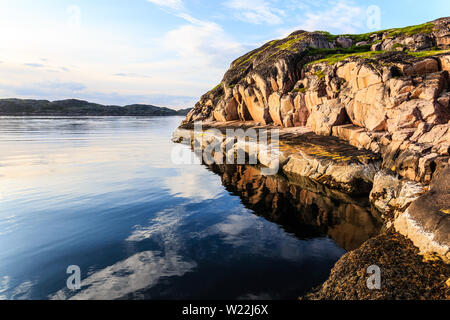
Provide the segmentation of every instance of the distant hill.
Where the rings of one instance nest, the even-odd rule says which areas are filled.
[[[191,109],[187,109],[175,110],[164,107],[159,107],[151,105],[137,104],[123,106],[107,105],[103,105],[75,99],[71,99],[56,101],[41,100],[7,99],[0,99],[0,115],[17,116],[32,116],[36,115],[61,116],[169,116],[178,115],[185,116]]]

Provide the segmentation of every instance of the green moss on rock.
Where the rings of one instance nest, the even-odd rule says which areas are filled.
[[[384,51],[369,51],[365,52],[356,53],[342,54],[333,54],[325,58],[313,61],[307,64],[309,65],[313,64],[322,63],[324,62],[330,65],[331,65],[344,60],[350,57],[358,57],[368,59],[380,54],[384,53]]]
[[[296,88],[294,89],[290,92],[297,93],[304,93],[308,90],[305,88]]]
[[[393,31],[388,32],[388,35],[393,37],[396,36],[401,36],[405,35],[406,36],[410,36],[421,33],[426,34],[428,34],[432,32],[434,27],[434,24],[430,22],[431,23],[426,23],[402,28],[390,29]]]
[[[321,79],[325,77],[325,75],[322,70],[319,70],[314,73],[317,77]]]
[[[408,54],[418,58],[431,56],[444,53],[449,53],[450,51],[450,50],[432,50],[428,51],[412,52],[408,52]]]

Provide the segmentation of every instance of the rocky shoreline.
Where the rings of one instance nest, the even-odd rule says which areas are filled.
[[[413,225],[417,229],[412,229],[403,215],[398,216],[390,210],[385,195],[382,204],[374,189],[369,192],[348,193],[347,184],[328,184],[316,179],[318,171],[309,171],[310,175],[299,174],[295,170],[303,170],[302,166],[287,166],[289,159],[304,151],[301,144],[295,138],[305,135],[307,139],[319,145],[322,137],[315,135],[318,140],[311,139],[311,133],[303,129],[300,134],[289,128],[285,129],[280,128],[280,145],[290,141],[296,141],[292,146],[279,152],[283,161],[280,168],[281,178],[277,175],[269,175],[261,178],[261,174],[256,167],[250,166],[242,172],[232,164],[209,164],[211,170],[223,176],[224,185],[233,190],[238,190],[245,203],[251,202],[250,208],[264,204],[264,217],[269,220],[286,225],[288,230],[295,227],[299,221],[304,225],[319,227],[320,223],[328,230],[327,234],[345,248],[350,251],[340,259],[332,270],[330,277],[322,286],[299,298],[303,300],[330,299],[450,299],[450,266],[445,256],[436,252],[433,242],[422,230],[422,226]],[[375,179],[382,181],[386,179],[398,189],[390,187],[389,191],[398,196],[388,199],[396,203],[396,208],[406,206],[412,202],[421,204],[421,197],[426,197],[443,183],[447,183],[445,178],[449,173],[443,173],[435,178],[430,191],[426,191],[427,187],[411,182],[406,182],[414,186],[404,187],[405,182],[393,173],[381,170],[370,170],[369,179],[374,183]],[[180,143],[188,143],[194,150],[194,145],[199,145],[204,152],[210,145],[220,144],[224,149],[226,141],[225,131],[220,134],[210,129],[253,128],[249,123],[234,123],[222,124],[218,123],[204,124],[203,134],[195,134],[190,126],[182,126],[175,131],[173,141]],[[262,185],[296,203],[290,212],[304,212],[301,216],[292,217],[287,219],[278,213],[278,204],[270,203],[260,192]],[[366,271],[367,267],[374,264],[379,265],[382,271],[382,290],[369,290],[366,285],[367,275]],[[345,149],[347,157],[356,152],[356,163],[363,167],[357,156],[374,165],[381,160],[375,154],[359,154],[357,148],[347,145]],[[312,161],[331,161],[339,166],[339,160],[333,159],[334,153],[318,153]],[[344,141],[341,146],[334,141],[328,146],[329,140],[322,140],[326,147],[334,146],[335,151],[345,146]],[[297,192],[308,193],[306,203],[296,196]],[[232,149],[234,154],[243,146],[236,141]],[[428,211],[422,221],[426,222],[434,216]],[[337,215],[342,227],[332,225]],[[449,234],[445,231],[433,235],[444,237]],[[350,182],[357,183],[353,176],[349,173]],[[311,206],[318,209],[316,213],[311,213]],[[323,199],[329,199],[331,203],[327,206]],[[350,160],[344,159],[345,166],[349,165]],[[254,177],[265,180],[256,182]],[[220,160],[216,157],[217,163],[225,163]],[[336,207],[336,201],[343,204]],[[385,210],[378,209],[384,204]],[[301,232],[311,232],[303,228]],[[342,224],[347,219],[350,223]],[[311,199],[322,199],[318,202]],[[261,150],[266,151],[266,145]],[[343,210],[344,217],[339,212]],[[386,184],[376,182],[382,186]],[[320,170],[320,165],[315,168]]]
[[[324,32],[295,32],[285,39],[272,41],[234,61],[220,85],[203,96],[174,135],[175,142],[188,141],[203,149],[243,151],[248,155],[256,154],[258,163],[270,168],[273,164],[267,156],[269,147],[265,144],[248,142],[224,136],[227,129],[279,129],[279,171],[292,181],[306,177],[333,190],[349,195],[368,194],[371,205],[381,213],[387,231],[369,240],[360,247],[344,256],[335,266],[328,281],[318,291],[305,298],[346,299],[449,299],[450,225],[450,51],[450,18],[442,18],[425,24],[399,29],[391,29],[364,35],[348,35],[334,36]],[[363,291],[361,270],[369,262],[368,258],[379,260],[390,277],[383,290],[368,294]],[[193,123],[203,121],[203,134],[193,133]],[[407,282],[408,276],[415,281]]]

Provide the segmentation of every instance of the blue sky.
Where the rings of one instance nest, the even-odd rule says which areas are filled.
[[[49,99],[78,98],[100,103],[113,104],[146,103],[177,108],[193,105],[202,94],[219,83],[232,60],[269,40],[283,37],[295,30],[325,30],[335,33],[361,33],[381,29],[417,24],[450,15],[450,1],[405,1],[307,0],[229,0],[225,1],[189,0],[0,0],[0,97],[5,98],[11,97]]]

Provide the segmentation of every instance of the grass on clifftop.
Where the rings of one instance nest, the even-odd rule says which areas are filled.
[[[283,50],[292,50],[293,46],[301,41],[304,37],[300,35],[293,35],[284,39],[278,40],[273,40],[267,43],[259,50],[255,50],[237,59],[233,64],[238,66],[242,66],[255,59],[261,55],[265,52],[270,49],[275,49],[277,50],[268,57],[269,58],[275,55],[279,52]]]
[[[313,61],[307,64],[308,65],[316,64],[320,63],[325,62],[331,65],[344,60],[350,57],[358,57],[362,58],[367,59],[371,58],[377,55],[385,53],[387,51],[368,51],[366,52],[353,53],[345,54],[332,54],[325,58]],[[439,54],[445,53],[449,53],[450,49],[448,50],[435,50],[415,52],[404,52],[407,54],[419,58],[427,57],[432,56]]]
[[[434,24],[432,23],[426,23],[418,25],[401,28],[391,29],[388,32],[389,36],[401,36],[403,35],[410,36],[421,33],[427,34],[432,32],[433,30]]]
[[[290,50],[294,44],[295,44],[301,41],[305,37],[299,36],[295,36],[293,37],[287,41],[277,46],[278,49],[281,50]]]
[[[325,62],[331,65],[353,56],[369,59],[386,51],[371,51],[371,47],[375,44],[382,42],[382,38],[397,37],[405,37],[412,36],[416,34],[427,34],[433,31],[434,25],[432,22],[401,28],[394,28],[359,34],[350,34],[334,35],[325,31],[314,31],[323,36],[330,42],[335,42],[338,37],[344,37],[349,38],[353,41],[353,45],[348,48],[341,47],[338,43],[335,43],[336,48],[307,48],[310,39],[308,37],[312,33],[301,30],[294,32],[286,38],[273,40],[264,44],[264,45],[245,54],[232,62],[230,68],[227,72],[223,81],[230,88],[237,84],[249,71],[256,68],[263,69],[267,66],[271,65],[273,59],[292,55],[299,52],[299,56],[294,58],[300,60],[304,63],[309,61],[307,65]],[[438,51],[415,52],[411,53],[407,52],[402,44],[397,43],[393,45],[392,49],[396,49],[407,53],[416,57],[424,57],[444,52]],[[209,92],[219,92],[220,85]],[[357,42],[361,45],[356,46]]]
[[[357,52],[342,54],[344,53],[333,53],[335,49],[326,49],[331,51],[329,51],[329,55],[325,58],[313,61],[307,64],[308,65],[320,63],[325,62],[331,65],[344,60],[350,57],[356,56],[354,57],[369,58],[384,53],[384,51],[371,51]]]
[[[428,51],[412,52],[408,52],[408,54],[418,58],[431,56],[443,53],[449,53],[450,51],[450,49],[446,50],[432,50]]]
[[[432,32],[434,27],[433,23],[429,22],[427,23],[400,28],[394,28],[381,30],[362,34],[350,34],[334,35],[325,31],[314,31],[317,33],[321,34],[326,37],[329,42],[333,42],[339,37],[344,37],[352,39],[354,45],[349,48],[344,48],[340,47],[332,49],[315,49],[311,48],[309,51],[309,55],[315,55],[322,54],[330,57],[325,59],[331,59],[330,63],[336,62],[341,60],[334,61],[337,59],[341,59],[343,55],[366,52],[370,51],[370,46],[382,41],[381,39],[373,41],[370,37],[375,34],[379,37],[385,34],[387,37],[408,36],[412,36],[416,34],[427,34]],[[233,62],[233,66],[243,66],[260,56],[269,49],[276,49],[276,51],[267,58],[270,58],[279,52],[285,50],[291,51],[293,46],[302,40],[305,36],[301,33],[291,35],[286,38],[278,40],[274,40],[267,43],[259,49],[256,49],[239,58]],[[364,41],[368,42],[368,45],[357,46],[355,44]],[[402,45],[397,44],[397,47]]]
[[[386,29],[372,32],[361,34],[351,34],[333,35],[328,32],[324,31],[316,31],[322,34],[327,37],[328,41],[332,41],[336,40],[340,36],[352,39],[355,43],[365,41],[369,41],[371,35],[376,34],[380,36],[386,33],[388,37],[401,36],[410,36],[421,33],[426,34],[430,34],[433,30],[434,24],[430,22],[426,23],[407,27]],[[376,41],[372,43],[376,43]]]
[[[255,58],[263,53],[270,48],[277,42],[280,40],[273,40],[265,44],[261,50],[256,49],[235,60],[233,63],[235,65],[240,66],[244,65],[248,62],[254,60]]]

